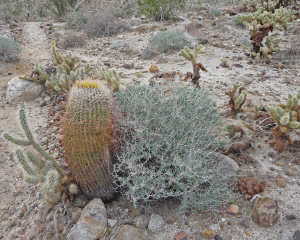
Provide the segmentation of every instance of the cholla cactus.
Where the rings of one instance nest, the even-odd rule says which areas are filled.
[[[31,146],[41,155],[40,159],[37,155],[30,151],[27,151],[26,153],[28,160],[26,159],[24,153],[20,148],[15,151],[17,158],[25,173],[24,180],[31,184],[37,185],[38,184],[45,198],[49,203],[54,204],[60,200],[62,192],[64,191],[64,187],[68,182],[69,180],[62,169],[54,159],[35,141],[27,123],[24,104],[20,104],[19,115],[21,125],[25,133],[26,140],[21,140],[17,139],[6,133],[2,136],[9,141],[17,145],[25,147]]]
[[[276,150],[282,151],[286,148],[287,140],[290,144],[291,142],[289,134],[292,130],[300,129],[300,107],[299,103],[300,95],[300,89],[297,94],[293,97],[290,93],[288,96],[288,100],[286,104],[279,104],[279,106],[275,108],[273,107],[266,107],[270,115],[276,123],[277,125],[273,130],[277,139],[270,141],[270,144],[274,145]]]
[[[104,67],[102,67],[102,74],[105,79],[106,80],[108,85],[112,90],[114,92],[118,92],[120,88],[120,79],[118,74],[116,70],[116,68],[113,68],[108,70]]]
[[[207,70],[201,63],[197,63],[197,58],[202,46],[201,44],[195,44],[194,47],[194,51],[193,51],[188,47],[187,46],[182,49],[178,54],[179,56],[183,56],[186,60],[191,61],[191,62],[193,66],[193,73],[187,73],[188,76],[189,74],[192,78],[192,82],[198,87],[199,87],[200,71],[200,69],[206,72],[207,72]]]
[[[236,113],[239,112],[246,99],[247,91],[243,87],[243,83],[239,82],[241,83],[233,83],[233,87],[231,91],[226,92],[226,94],[230,96],[230,99],[229,104],[232,110],[232,112]],[[239,90],[237,95],[236,96],[237,90]]]
[[[111,151],[113,150],[112,111],[112,104],[111,93],[108,88],[99,82],[89,80],[85,80],[74,85],[70,92],[65,117],[63,121],[63,143],[65,151],[66,160],[71,171],[73,177],[85,194],[90,197],[99,197],[103,200],[108,200],[113,198],[115,190],[111,174],[112,170],[112,160]]]
[[[81,80],[90,72],[92,68],[89,64],[82,65],[77,57],[72,55],[70,52],[64,55],[57,51],[54,40],[51,44],[51,52],[53,56],[54,60],[54,67],[55,65],[54,71],[49,73],[45,67],[39,63],[35,63],[35,69],[30,76],[21,77],[22,79],[37,82],[35,83],[45,84],[48,90],[52,93],[60,93],[67,92],[73,85],[76,81]]]
[[[271,53],[279,51],[279,43],[282,39],[275,39],[274,37],[270,37],[266,39],[265,43],[263,43],[265,37],[269,35],[270,32],[277,29],[285,29],[289,24],[295,11],[286,8],[280,7],[282,5],[278,5],[278,1],[269,1],[263,0],[260,5],[253,8],[253,3],[245,2],[245,4],[249,3],[254,12],[247,14],[241,14],[237,17],[243,21],[246,26],[251,32],[251,38],[253,47],[250,51],[252,56],[258,60],[263,57],[267,58],[271,58]]]

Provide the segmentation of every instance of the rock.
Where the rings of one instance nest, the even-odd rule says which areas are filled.
[[[293,240],[300,240],[300,232],[298,229],[293,235]]]
[[[239,165],[231,158],[225,155],[221,154],[218,157],[219,164],[222,173],[232,176],[236,174],[236,173],[239,169]]]
[[[83,208],[89,203],[89,199],[84,195],[79,195],[77,196],[76,196],[73,202],[73,206],[76,207]]]
[[[276,182],[279,187],[285,187],[287,184],[282,177],[278,176],[277,175]]]
[[[247,46],[251,46],[252,44],[251,39],[250,41],[249,37],[242,36],[238,38],[235,43],[236,46],[240,46],[244,45]]]
[[[132,225],[135,227],[142,229],[146,229],[149,223],[150,217],[149,215],[145,214],[138,216],[133,219],[133,221]]]
[[[292,33],[298,35],[300,35],[300,26],[294,26],[291,30]]]
[[[152,231],[153,232],[158,232],[161,228],[161,227],[164,223],[164,221],[162,217],[160,215],[156,214],[151,214],[148,226],[148,229]]]
[[[50,96],[46,96],[44,99],[44,102],[50,102],[51,98]]]
[[[216,235],[215,231],[208,229],[204,229],[201,231],[201,235],[202,234],[204,238],[209,239],[214,238]]]
[[[122,40],[117,40],[119,41],[115,41],[110,45],[110,49],[117,49],[122,47],[126,47],[127,45],[127,43],[126,42]]]
[[[108,57],[103,57],[102,60],[102,62],[107,62],[111,59]]]
[[[295,220],[297,218],[295,214],[289,214],[285,216],[287,220]]]
[[[116,240],[138,240],[142,239],[142,237],[138,229],[137,229],[130,225],[122,225],[119,230]]]
[[[195,23],[189,23],[185,25],[185,29],[186,31],[184,34],[186,38],[186,40],[193,43],[194,42],[200,43],[203,44],[208,43],[207,35],[204,34],[200,32],[197,28]]]
[[[130,24],[132,26],[138,26],[142,24],[143,22],[143,20],[139,18],[132,18]]]
[[[232,10],[232,15],[237,15],[242,12],[243,12],[244,8],[244,6],[242,5],[235,5]]]
[[[290,167],[289,165],[286,169],[285,174],[289,176],[297,176],[299,175],[299,171],[297,167],[292,165]]]
[[[157,66],[155,65],[151,65],[151,67],[149,69],[150,72],[153,73],[160,71],[159,70]]]
[[[154,58],[157,54],[156,52],[148,48],[147,48],[143,50],[141,54],[141,58],[144,59],[150,59]]]
[[[157,59],[156,64],[164,64],[168,63],[168,60],[165,58],[161,56]]]
[[[108,220],[108,226],[111,227],[115,226],[115,225],[118,221],[119,220],[109,219]]]
[[[235,204],[231,204],[229,207],[228,212],[235,215],[239,213],[239,207]]]
[[[231,68],[230,67],[227,61],[222,61],[222,63],[220,65],[221,67],[229,69],[227,68]]]
[[[17,104],[24,101],[28,101],[34,99],[42,94],[43,90],[43,85],[35,83],[35,82],[23,80],[18,77],[14,77],[16,78],[12,78],[8,83],[8,86],[6,94],[6,99],[7,103],[12,104]]]
[[[79,220],[72,228],[67,236],[67,240],[95,240],[100,238],[104,235],[107,230],[107,219],[106,210],[104,205],[101,199],[95,198],[83,209]]]
[[[187,240],[187,235],[185,231],[182,231],[180,232],[174,236],[174,240]]]
[[[280,214],[278,205],[277,201],[274,200],[268,197],[257,195],[253,197],[252,202],[252,217],[254,222],[263,227],[268,227],[272,226],[278,221]]]

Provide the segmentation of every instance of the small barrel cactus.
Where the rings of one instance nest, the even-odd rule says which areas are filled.
[[[99,197],[106,201],[110,200],[114,195],[114,189],[113,178],[111,174],[112,170],[112,159],[111,154],[113,138],[112,137],[112,100],[110,91],[103,85],[99,82],[88,80],[78,82],[71,89],[67,106],[66,113],[63,123],[63,142],[65,150],[67,162],[73,177],[85,194],[89,197]]]

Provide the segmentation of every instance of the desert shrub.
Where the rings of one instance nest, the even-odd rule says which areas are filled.
[[[166,20],[170,19],[173,13],[173,11],[177,10],[182,9],[185,3],[185,0],[139,0],[137,1],[139,8],[140,13],[145,13],[150,15],[157,21]]]
[[[127,87],[127,89],[116,94],[118,105],[116,113],[119,120],[118,127],[121,134],[117,156],[117,162],[114,167],[114,171],[116,182],[128,198],[135,204],[147,201],[172,197],[181,199],[181,205],[178,210],[184,211],[191,207],[195,209],[212,209],[219,204],[221,199],[227,195],[226,178],[219,172],[215,158],[217,154],[216,150],[222,144],[218,136],[218,128],[222,123],[215,104],[209,97],[206,91],[189,85],[185,87],[178,87],[174,84],[166,87],[154,86]]]
[[[128,5],[117,7],[113,7],[115,8],[110,9],[110,12],[116,17],[126,18],[131,17],[134,15],[135,11],[135,6],[132,4],[126,4]]]
[[[78,12],[74,12],[68,15],[67,14],[66,21],[66,26],[67,28],[76,29],[82,29],[88,21],[89,20],[88,16],[83,13],[84,12],[79,11]]]
[[[9,61],[18,60],[19,58],[20,51],[21,49],[19,44],[13,40],[2,36],[0,36],[0,60],[3,61]]]
[[[95,16],[94,18],[90,19],[86,25],[85,30],[85,31],[90,37],[94,37],[109,36],[109,35],[118,33],[120,28],[125,27],[125,24],[124,24],[117,22],[117,20],[114,16],[114,15],[109,12],[107,12],[107,13]]]
[[[14,19],[19,17],[23,12],[23,2],[19,0],[12,1],[10,0],[1,0],[0,3],[0,20],[2,20],[8,22]]]
[[[77,0],[46,0],[46,1],[43,5],[47,11],[51,13],[55,18],[62,19],[70,12],[74,11],[78,11],[83,3],[85,2],[85,0],[81,1]]]
[[[185,38],[185,36],[181,33],[173,31],[162,31],[150,38],[149,43],[150,48],[159,52],[172,51],[178,51],[186,46],[189,46],[190,44]]]
[[[72,35],[67,35],[63,40],[62,44],[63,48],[68,49],[68,48],[83,47],[86,43],[86,41],[84,35],[80,34],[81,35],[75,34],[70,34]]]
[[[210,12],[213,16],[217,17],[223,15],[223,12],[221,10],[217,9],[211,9]]]

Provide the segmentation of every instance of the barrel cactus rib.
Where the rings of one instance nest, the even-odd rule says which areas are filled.
[[[111,96],[109,91],[104,85],[88,80],[75,84],[71,90],[65,119],[63,124],[64,132],[64,145],[68,164],[74,178],[78,183],[84,193],[90,197],[99,197],[105,200],[110,200],[114,195],[114,189],[113,178],[111,174],[112,168],[112,159],[110,151],[112,140],[112,109]]]

